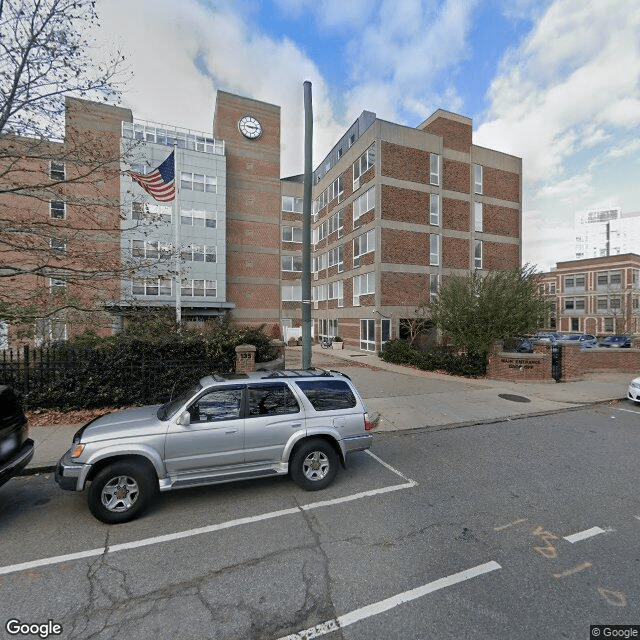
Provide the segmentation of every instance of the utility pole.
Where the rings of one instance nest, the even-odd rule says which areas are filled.
[[[312,101],[312,86],[310,81],[304,81],[304,111],[305,115],[304,134],[304,175],[302,253],[302,337],[303,341],[302,352],[302,368],[307,369],[311,367],[311,226],[312,204],[312,148],[313,126]]]

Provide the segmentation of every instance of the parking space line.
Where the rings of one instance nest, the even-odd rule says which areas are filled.
[[[638,410],[628,409],[623,408],[619,407],[611,407],[616,410],[628,412],[638,414],[640,413]]]
[[[171,542],[199,535],[216,532],[240,526],[273,519],[285,516],[298,514],[302,511],[308,511],[322,507],[331,506],[410,488],[416,486],[416,482],[408,480],[404,483],[365,491],[338,498],[315,502],[280,510],[206,526],[119,544],[72,553],[4,566],[0,566],[0,575],[6,575],[36,568],[58,564],[70,561],[100,556],[104,554],[134,549],[167,542]],[[402,477],[406,478],[399,472],[394,470],[376,456],[376,460]]]
[[[360,621],[390,610],[400,605],[417,599],[434,592],[502,568],[495,560],[486,563],[434,581],[416,588],[406,591],[391,597],[355,610],[316,626],[299,632],[282,637],[278,640],[306,640],[310,638],[316,638],[331,632],[348,626]]]
[[[606,531],[596,526],[584,531],[573,534],[569,536],[565,536],[564,539],[573,544],[573,543],[587,539],[594,536],[605,532]]]
[[[384,461],[374,454],[369,450],[367,450],[364,452],[374,459],[380,464],[409,483],[412,483],[413,486],[417,485],[416,481],[410,479],[398,470],[393,467]]]

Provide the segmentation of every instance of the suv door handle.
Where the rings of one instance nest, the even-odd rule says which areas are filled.
[[[238,432],[238,429],[230,429],[225,431],[226,434],[233,434]]]
[[[299,428],[303,425],[300,423],[292,423],[291,426],[291,428]]]

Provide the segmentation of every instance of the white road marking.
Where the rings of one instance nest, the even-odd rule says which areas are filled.
[[[278,640],[305,640],[318,637],[368,618],[390,610],[404,603],[412,601],[434,592],[496,570],[502,568],[497,562],[492,561],[440,579],[355,610],[316,626],[281,638]]]
[[[39,559],[0,567],[0,575],[4,575],[57,564],[80,559],[95,557],[105,554],[134,549],[152,545],[175,541],[203,534],[212,533],[239,526],[246,525],[290,515],[295,515],[301,512],[331,506],[406,489],[416,486],[416,482],[407,479],[406,483],[361,492],[343,497],[320,501],[285,509],[233,520],[225,522],[124,543],[72,553]],[[379,462],[402,477],[406,479],[402,474],[390,467],[376,456],[372,456]]]
[[[374,458],[377,462],[392,472],[402,478],[409,483],[413,483],[413,487],[418,483],[415,481],[410,479],[399,471],[387,463],[382,460],[377,456],[370,451],[369,449],[365,451],[370,457]]]
[[[526,522],[527,520],[526,518],[522,518],[517,520],[516,520],[509,523],[505,525],[494,527],[494,531],[499,532],[516,525]]]
[[[626,409],[619,407],[615,407],[616,410],[628,412],[638,414],[640,413],[638,410]]]
[[[596,526],[584,531],[573,534],[569,536],[565,536],[564,539],[573,544],[574,543],[594,536],[605,532],[606,531]]]

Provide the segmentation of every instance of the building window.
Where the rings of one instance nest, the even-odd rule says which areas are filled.
[[[438,266],[440,262],[440,236],[436,234],[430,234],[430,260],[429,264],[432,266]]]
[[[289,196],[282,196],[282,211],[298,213],[302,214],[303,210],[303,198],[299,197]]]
[[[437,194],[430,194],[430,224],[436,226],[440,226],[440,196]]]
[[[301,301],[302,298],[301,285],[283,285],[281,291],[282,301]]]
[[[338,272],[344,271],[344,249],[342,245],[341,246],[335,247],[328,252],[328,267],[338,266]]]
[[[66,202],[62,201],[50,201],[50,218],[55,219],[66,219]]]
[[[598,297],[597,300],[597,311],[601,312],[605,312],[609,309],[608,298],[606,297]]]
[[[66,179],[66,171],[64,162],[58,162],[51,160],[49,167],[49,174],[51,179],[59,181]]]
[[[344,230],[344,210],[340,210],[335,214],[330,217],[328,221],[328,234],[338,231],[338,237],[342,237]]]
[[[621,271],[611,271],[609,272],[599,272],[597,275],[597,289],[612,288],[619,289],[622,281]]]
[[[362,319],[360,322],[360,350],[375,351],[375,320],[371,319]]]
[[[359,219],[362,215],[375,208],[375,186],[369,189],[362,195],[353,202],[353,229],[357,228],[359,225]]]
[[[338,300],[338,305],[339,307],[343,306],[343,281],[341,280],[328,283],[328,287],[327,300]]]
[[[549,284],[549,293],[555,295],[556,293],[556,283],[554,282],[550,283]]]
[[[206,246],[192,244],[185,247],[181,250],[181,257],[183,261],[194,262],[200,262],[217,263],[217,248],[215,245],[211,246]]]
[[[361,176],[367,171],[375,165],[375,147],[373,144],[363,155],[359,157],[353,165],[353,191],[355,191],[359,188]]]
[[[440,183],[440,156],[437,154],[430,154],[430,184],[438,186]]]
[[[134,278],[132,282],[132,294],[136,295],[159,296],[157,295],[168,296],[172,295],[172,282],[171,278]]]
[[[66,323],[57,318],[37,318],[35,325],[35,333],[34,338],[35,346],[38,347],[48,342],[66,341],[67,337],[67,328]]]
[[[61,256],[66,254],[66,240],[57,238],[50,238],[50,250],[52,255]]]
[[[131,218],[134,220],[142,220],[158,222],[171,222],[172,218],[172,209],[170,206],[154,204],[142,202],[131,202]]]
[[[574,317],[570,319],[571,321],[571,331],[579,331],[579,318],[575,317]]]
[[[191,210],[181,210],[180,217],[181,225],[197,227],[204,227],[212,229],[217,227],[217,213],[203,210],[189,209]]]
[[[50,287],[51,294],[60,293],[66,290],[67,284],[66,280],[63,278],[53,278],[53,277],[49,279]]]
[[[605,317],[604,320],[604,331],[609,333],[613,333],[614,329],[614,318],[612,317]]]
[[[476,164],[474,166],[474,194],[483,194],[483,169],[482,165]]]
[[[181,287],[181,295],[187,297],[217,297],[217,281],[211,280],[194,279],[192,280],[182,280]]]
[[[564,302],[565,311],[585,312],[584,311],[586,307],[585,298],[566,298]]]
[[[297,255],[295,256],[282,256],[281,261],[281,267],[282,271],[289,272],[302,272],[302,256]]]
[[[4,321],[0,321],[0,350],[9,349],[9,329],[8,324]]]
[[[381,347],[383,347],[386,342],[390,339],[391,335],[391,323],[390,319],[381,319]]]
[[[430,301],[432,302],[437,299],[440,283],[440,274],[430,274],[429,279],[430,277],[430,287],[429,291]]]
[[[182,171],[181,174],[180,188],[186,190],[190,190],[202,192],[217,193],[217,178],[214,176],[208,176],[204,174],[200,174]]]
[[[353,239],[353,264],[354,268],[360,266],[360,257],[375,250],[375,229],[373,229]]]
[[[483,269],[483,250],[482,241],[476,239],[474,247],[474,267],[477,271]]]
[[[373,294],[375,293],[375,272],[370,272],[368,273],[353,277],[353,306],[360,306],[360,296],[364,295]]]
[[[474,230],[477,232],[483,232],[483,203],[475,202],[474,205]]]
[[[302,228],[298,227],[284,226],[282,228],[282,241],[285,242],[302,243]]]

